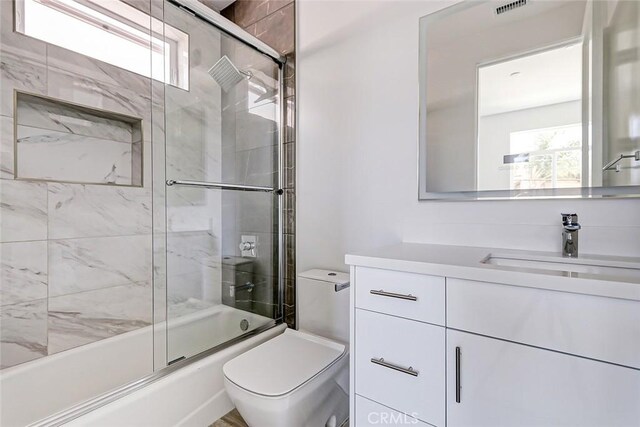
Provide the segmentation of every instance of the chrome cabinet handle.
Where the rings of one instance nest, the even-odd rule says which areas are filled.
[[[394,293],[388,292],[381,290],[370,290],[370,294],[388,297],[395,298],[412,301],[417,301],[417,297],[410,294],[407,295],[403,294]]]
[[[410,375],[416,377],[418,376],[418,371],[414,370],[412,367],[406,368],[401,367],[397,365],[387,362],[382,358],[377,359],[375,358],[371,358],[371,362],[378,365],[394,370]]]
[[[461,348],[456,346],[455,351],[455,397],[456,403],[461,403]]]

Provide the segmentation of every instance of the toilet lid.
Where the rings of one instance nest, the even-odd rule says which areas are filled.
[[[344,354],[346,346],[333,341],[303,332],[287,329],[284,333],[238,356],[225,364],[223,368],[223,372],[227,379],[239,386],[251,392],[267,396],[280,396],[288,393],[312,378],[329,366]]]

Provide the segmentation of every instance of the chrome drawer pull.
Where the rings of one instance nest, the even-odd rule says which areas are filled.
[[[407,295],[403,294],[394,293],[388,292],[381,290],[370,290],[370,294],[376,295],[395,298],[412,301],[417,301],[417,297],[410,294]]]
[[[371,362],[378,365],[398,371],[412,376],[417,377],[418,375],[418,371],[415,371],[412,367],[406,368],[401,367],[384,361],[384,358],[377,359],[375,358],[371,358]]]

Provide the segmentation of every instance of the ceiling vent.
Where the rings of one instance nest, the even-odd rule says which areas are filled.
[[[496,13],[496,15],[499,15],[516,9],[524,6],[527,4],[527,0],[518,0],[513,2],[512,2],[499,7],[495,9]]]

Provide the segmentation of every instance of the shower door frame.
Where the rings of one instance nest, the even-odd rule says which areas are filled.
[[[187,358],[165,366],[145,376],[131,382],[127,383],[116,389],[99,395],[94,398],[52,415],[32,424],[31,427],[45,427],[61,426],[77,418],[144,388],[181,368],[185,367],[258,334],[279,325],[284,322],[284,257],[283,253],[284,243],[283,213],[284,205],[284,179],[283,175],[284,157],[284,131],[283,127],[285,110],[284,105],[284,67],[287,59],[265,43],[250,34],[243,29],[206,6],[197,0],[163,0],[208,23],[224,33],[271,58],[278,65],[278,83],[279,91],[277,103],[278,111],[276,120],[278,132],[277,168],[278,176],[277,188],[274,188],[272,193],[278,197],[278,303],[277,315],[273,322],[250,331],[219,345]],[[266,191],[256,187],[255,191]],[[164,352],[167,350],[165,341]],[[167,182],[161,183],[166,186]]]

